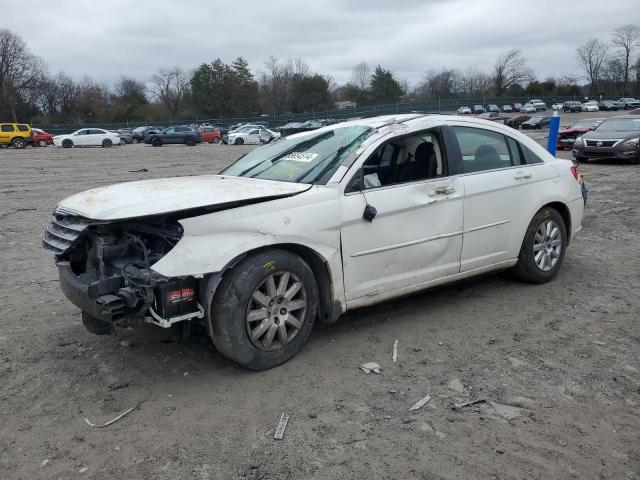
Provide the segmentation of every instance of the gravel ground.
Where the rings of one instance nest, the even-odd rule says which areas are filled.
[[[640,298],[639,212],[640,166],[598,161],[581,167],[591,188],[582,233],[572,244],[558,279],[540,287],[514,282],[504,272],[348,313],[337,324],[316,327],[305,347],[292,361],[266,372],[248,372],[220,356],[200,331],[183,341],[178,330],[163,330],[150,326],[105,337],[91,336],[81,324],[79,312],[59,291],[52,255],[40,249],[41,230],[58,199],[85,189],[128,180],[216,172],[250,148],[214,145],[155,147],[134,145],[109,149],[0,149],[0,263],[0,304],[0,479],[128,478],[183,479],[417,478],[422,479],[640,479],[640,335],[638,326]],[[107,428],[90,428],[83,418],[102,424],[137,404],[138,408]],[[291,415],[283,441],[272,439],[281,412]],[[366,361],[378,361],[383,369],[379,375],[364,375],[357,366]],[[453,412],[451,404],[484,398],[487,402]],[[433,398],[424,408],[410,413],[408,407],[427,394]],[[394,339],[399,341],[398,362],[391,362]],[[544,131],[531,135],[543,142]]]

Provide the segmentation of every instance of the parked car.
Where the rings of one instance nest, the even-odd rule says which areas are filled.
[[[100,146],[106,148],[120,144],[121,140],[118,134],[103,129],[95,128],[85,128],[66,135],[58,135],[53,137],[53,144],[59,147],[68,148],[78,146]]]
[[[592,118],[578,121],[571,126],[560,129],[557,142],[557,149],[560,150],[571,149],[577,137],[578,137],[589,131],[594,129],[606,119],[602,118]]]
[[[505,113],[512,113],[514,110],[512,106],[508,104],[506,104],[502,106],[502,112]]]
[[[562,110],[563,106],[563,103],[555,103],[551,105],[552,110],[557,111]]]
[[[546,103],[539,99],[533,99],[528,101],[530,102],[529,103],[533,105],[536,109],[536,111],[546,111],[547,109]]]
[[[201,321],[219,352],[249,369],[262,370],[277,366],[297,354],[316,322],[334,322],[346,311],[488,272],[510,268],[518,279],[537,284],[551,281],[561,269],[569,243],[581,229],[584,205],[579,171],[572,161],[555,158],[528,136],[496,123],[453,116],[407,114],[356,120],[293,136],[251,151],[219,174],[147,180],[102,187],[68,197],[57,205],[43,234],[43,246],[54,253],[62,291],[82,312],[82,322],[93,333],[108,334],[114,325],[125,327],[143,321],[165,328],[182,321]]]
[[[467,106],[460,106],[457,111],[459,115],[471,114],[472,112],[471,108]]]
[[[563,107],[562,108],[563,112],[567,113],[572,112],[581,112],[582,102],[573,100],[571,101],[567,101],[563,103]]]
[[[582,104],[581,109],[582,112],[597,112],[599,111],[598,102],[596,101],[587,101]]]
[[[593,130],[587,132],[575,140],[572,153],[577,162],[584,162],[592,158],[611,158],[621,160],[627,160],[631,163],[640,163],[640,115],[613,116],[605,120]]]
[[[640,100],[635,99],[635,98],[628,97],[624,97],[619,99],[619,101],[623,106],[622,108],[626,110],[631,109],[640,108]]]
[[[203,142],[212,144],[213,143],[220,143],[222,140],[222,136],[220,131],[218,128],[210,126],[201,126],[198,130],[199,133]]]
[[[33,134],[30,125],[17,123],[0,123],[0,146],[11,146],[17,149],[23,149],[29,144],[33,142]]]
[[[529,103],[525,104],[521,107],[520,112],[525,113],[535,113],[537,112],[536,108],[533,104]]]
[[[533,116],[528,120],[522,123],[521,126],[522,129],[538,129],[547,128],[550,124],[550,118],[552,117],[546,116]]]
[[[120,137],[120,139],[122,144],[128,144],[133,143],[133,134],[131,129],[119,129],[114,132],[115,133]]]
[[[486,111],[482,105],[474,105],[473,108],[473,114],[478,114],[485,113],[485,111]]]
[[[32,142],[34,146],[46,147],[48,145],[53,145],[53,135],[41,129],[37,128],[32,128],[32,134],[33,138]]]
[[[189,126],[173,126],[165,129],[161,132],[157,133],[149,133],[145,135],[144,142],[145,144],[149,144],[155,147],[159,147],[166,144],[184,144],[188,146],[194,146],[202,141],[199,133],[193,128]]]
[[[248,127],[229,133],[227,141],[230,144],[240,145],[245,144],[253,144],[270,143],[273,139],[281,137],[279,133],[265,128],[258,128]]]
[[[486,110],[488,112],[494,112],[498,113],[500,112],[500,108],[497,105],[493,104],[488,104]]]
[[[612,100],[612,103],[617,106],[619,110],[624,109],[625,109],[625,102],[618,100]]]
[[[132,129],[132,143],[140,143],[144,142],[145,135],[155,133],[159,133],[163,131],[163,127],[153,126],[144,126],[140,127]]]
[[[598,101],[598,106],[599,110],[606,111],[615,111],[619,110],[619,108],[617,104],[612,101],[608,100],[603,100],[599,102]]]
[[[529,115],[520,114],[518,113],[519,114],[514,114],[510,116],[510,118],[504,123],[508,126],[515,129],[519,129],[520,125],[531,118],[531,116]]]
[[[513,104],[513,108],[514,112],[521,112],[522,110],[523,105],[520,103],[517,102]]]

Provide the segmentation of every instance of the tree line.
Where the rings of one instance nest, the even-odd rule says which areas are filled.
[[[349,101],[361,106],[422,100],[514,96],[563,96],[633,94],[640,91],[640,27],[628,23],[612,31],[610,43],[594,38],[576,48],[576,64],[582,75],[538,79],[520,49],[512,49],[499,56],[490,70],[447,68],[427,71],[421,81],[412,86],[381,65],[370,67],[365,61],[355,65],[349,81],[339,86],[331,76],[315,73],[304,59],[279,59],[273,56],[266,59],[260,69],[253,71],[242,56],[227,64],[219,58],[188,71],[178,67],[159,69],[147,80],[123,76],[111,86],[86,76],[77,81],[62,71],[51,75],[44,60],[33,54],[21,37],[7,29],[0,29],[0,120],[28,121],[34,123],[100,123],[223,118],[252,116],[264,113],[274,115],[332,110],[337,101]]]

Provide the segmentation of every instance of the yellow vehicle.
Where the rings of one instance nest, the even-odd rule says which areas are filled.
[[[13,123],[0,123],[0,146],[5,145],[9,145],[15,148],[20,149],[24,148],[33,141],[33,135],[31,127],[27,124]]]

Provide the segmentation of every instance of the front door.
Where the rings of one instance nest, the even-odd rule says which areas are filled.
[[[342,250],[346,301],[397,291],[459,273],[462,243],[464,187],[461,178],[448,176],[443,153],[441,136],[436,132],[422,132],[414,135],[392,140],[379,147],[366,161],[358,174],[361,178],[361,186],[343,196]]]

